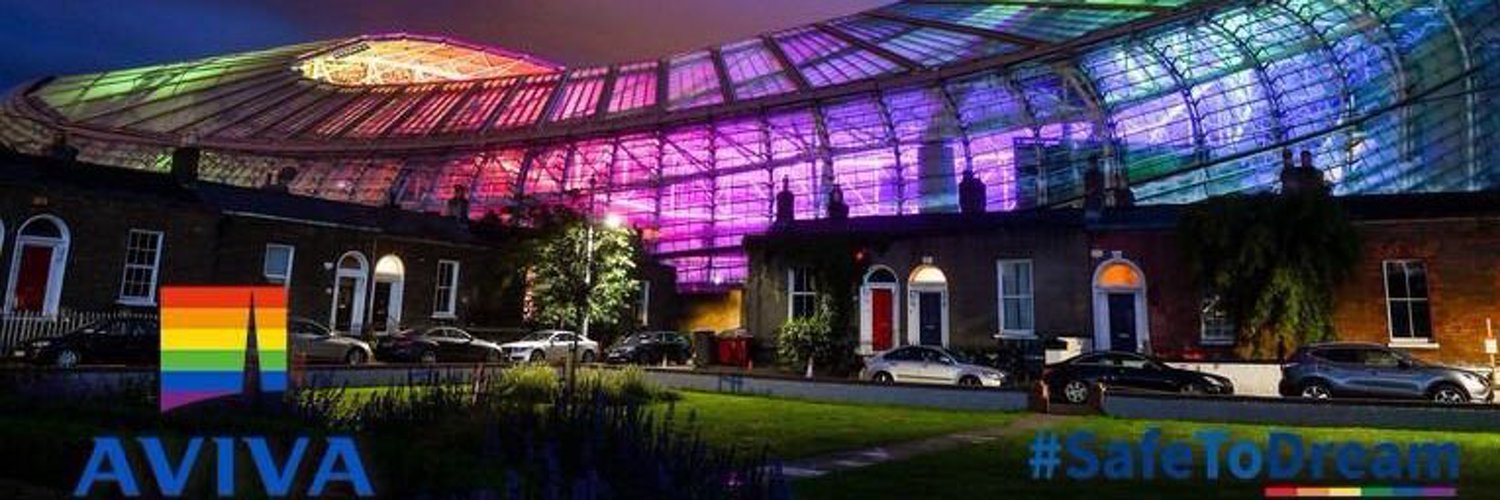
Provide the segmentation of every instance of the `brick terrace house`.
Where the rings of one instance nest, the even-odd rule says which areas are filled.
[[[283,179],[258,189],[197,181],[194,154],[177,154],[170,174],[98,166],[60,159],[9,154],[0,155],[0,279],[4,279],[4,315],[54,316],[72,311],[155,311],[157,287],[164,284],[282,284],[289,288],[290,313],[327,323],[345,331],[380,332],[401,325],[439,323],[486,327],[520,327],[523,323],[523,262],[512,252],[525,231],[470,222],[464,200],[450,201],[450,214],[419,213],[391,207],[374,207],[288,194]],[[639,297],[637,314],[645,327],[666,328],[674,321],[672,270],[647,261],[641,268],[644,289],[653,290],[655,298]]]
[[[1182,205],[1133,206],[1118,191],[1096,190],[1084,207],[1001,213],[947,213],[788,222],[746,241],[751,261],[743,309],[743,323],[762,345],[773,345],[775,332],[789,318],[812,314],[818,284],[811,269],[786,252],[830,234],[848,235],[865,255],[856,297],[858,320],[847,329],[858,332],[860,352],[869,352],[906,344],[931,344],[963,349],[994,348],[998,338],[1070,338],[1084,350],[1110,349],[1149,352],[1170,359],[1233,359],[1234,330],[1183,263],[1174,233]],[[1487,319],[1500,314],[1500,194],[1492,192],[1349,196],[1338,198],[1362,238],[1361,256],[1354,275],[1335,291],[1335,328],[1339,339],[1375,342],[1401,348],[1423,358],[1466,365],[1489,364],[1483,349]]]

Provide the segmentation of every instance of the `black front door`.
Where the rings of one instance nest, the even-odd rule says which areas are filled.
[[[1107,296],[1109,344],[1109,350],[1135,352],[1137,345],[1135,295],[1131,293],[1112,293]]]
[[[942,345],[942,321],[941,312],[942,304],[942,294],[938,292],[918,292],[918,317],[919,341],[921,345],[933,345],[938,346]]]

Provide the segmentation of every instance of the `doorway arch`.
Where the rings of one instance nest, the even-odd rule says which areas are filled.
[[[368,261],[364,255],[354,250],[342,255],[338,260],[335,267],[332,302],[329,325],[334,329],[358,336],[363,333],[365,306],[368,286],[369,266]]]
[[[925,263],[914,268],[908,279],[908,328],[907,335],[908,345],[930,345],[947,346],[949,341],[948,285],[945,273],[939,268],[929,263]]]
[[[70,229],[63,220],[53,215],[45,214],[35,216],[22,223],[19,227],[11,260],[4,305],[7,312],[14,311],[32,312],[50,316],[58,313],[71,239]]]
[[[1093,278],[1094,351],[1106,350],[1140,352],[1145,348],[1145,339],[1149,338],[1147,310],[1146,304],[1147,284],[1144,273],[1134,262],[1116,255],[1097,266]]]
[[[403,313],[404,281],[405,270],[403,261],[397,255],[389,254],[380,258],[375,265],[374,276],[374,295],[371,303],[372,319],[371,324],[373,328],[390,333],[398,332]]]
[[[890,349],[895,346],[898,312],[899,282],[893,270],[883,265],[877,265],[871,267],[864,275],[860,292],[860,352],[866,354]]]

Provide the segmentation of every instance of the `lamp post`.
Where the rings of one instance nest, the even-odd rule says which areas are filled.
[[[590,327],[590,319],[592,308],[593,278],[593,270],[596,250],[595,239],[595,221],[591,218],[586,220],[585,265],[584,288],[582,310],[582,316],[579,334],[575,335],[569,349],[569,356],[567,362],[567,381],[569,388],[573,387],[579,338],[588,338]],[[616,214],[608,213],[601,221],[607,229],[617,229],[622,226],[624,222],[622,218]]]

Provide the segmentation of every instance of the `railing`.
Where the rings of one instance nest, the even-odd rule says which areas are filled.
[[[7,352],[15,347],[32,340],[59,336],[98,320],[125,318],[156,319],[157,315],[151,314],[116,311],[82,311],[64,310],[52,315],[37,312],[29,312],[17,311],[0,314],[0,353]]]

